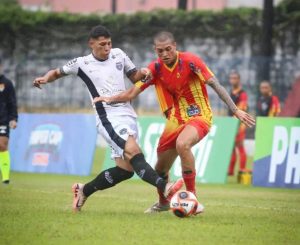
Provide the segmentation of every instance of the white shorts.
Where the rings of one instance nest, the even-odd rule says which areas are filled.
[[[123,158],[124,148],[125,148],[125,144],[129,136],[133,136],[138,142],[138,128],[136,118],[132,116],[123,116],[125,115],[119,116],[114,115],[110,116],[107,116],[107,119],[102,119],[104,118],[98,120],[97,125],[98,131],[107,142],[111,149],[111,158],[114,159],[118,157]]]

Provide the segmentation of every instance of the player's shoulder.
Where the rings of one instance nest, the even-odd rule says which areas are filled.
[[[240,94],[240,96],[247,97],[248,96],[247,92],[243,89],[241,89]]]
[[[118,57],[122,57],[126,56],[126,54],[122,49],[118,48],[112,48],[110,52],[110,53],[113,58]]]
[[[279,98],[275,95],[271,95],[273,96],[271,97],[273,101],[278,102],[279,102]]]
[[[86,56],[73,58],[69,60],[66,64],[66,66],[73,67],[71,66],[80,65],[83,61],[84,59],[88,59],[90,55],[88,55]]]

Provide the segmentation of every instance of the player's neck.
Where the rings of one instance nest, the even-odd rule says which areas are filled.
[[[172,68],[175,64],[177,60],[178,53],[177,53],[174,59],[171,63],[165,65],[168,66],[166,67]]]
[[[108,59],[108,56],[104,55],[106,56],[102,56],[98,54],[96,54],[96,53],[92,51],[92,54],[95,59],[99,61],[104,61]]]

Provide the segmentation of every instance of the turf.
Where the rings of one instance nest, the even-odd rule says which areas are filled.
[[[74,181],[86,182],[93,177],[64,176],[44,174],[12,173],[12,183],[8,186],[0,185],[0,244],[119,244],[164,244],[267,244],[300,244],[300,190],[256,188],[232,183],[224,185],[198,185],[199,198],[206,206],[205,213],[201,216],[182,219],[177,218],[171,212],[153,215],[144,215],[143,210],[150,206],[156,198],[154,188],[137,180],[128,181],[121,184],[112,189],[97,193],[89,198],[83,211],[78,214],[72,213],[70,208],[72,199],[70,188]],[[100,165],[96,165],[93,169],[93,175],[100,169]],[[96,156],[97,161],[103,156],[99,151]]]

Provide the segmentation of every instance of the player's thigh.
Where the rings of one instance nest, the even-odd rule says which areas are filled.
[[[0,136],[0,152],[7,151],[8,149],[8,144],[9,138],[6,136]]]
[[[142,152],[136,140],[133,136],[129,136],[127,139],[125,146],[124,153],[124,155],[125,159],[129,160],[136,155]]]
[[[180,133],[177,139],[176,143],[176,147],[177,149],[182,147],[189,148],[198,143],[201,139],[205,137],[209,131],[209,126],[201,120],[195,119],[196,120],[192,120],[186,124],[184,128]]]
[[[132,172],[134,171],[130,163],[127,161],[119,157],[117,157],[116,159],[115,157],[115,162],[117,166],[127,171]]]
[[[110,126],[109,130],[99,122],[98,126],[98,130],[110,147],[111,149],[111,159],[119,158],[123,158],[125,154],[125,151],[132,153],[133,156],[136,152],[140,152],[137,142],[138,136],[138,131],[136,119],[130,116],[109,116],[108,119]]]
[[[169,171],[178,155],[176,149],[170,149],[162,152],[158,152],[157,155],[157,162],[155,166],[155,169],[159,174],[166,173]]]

